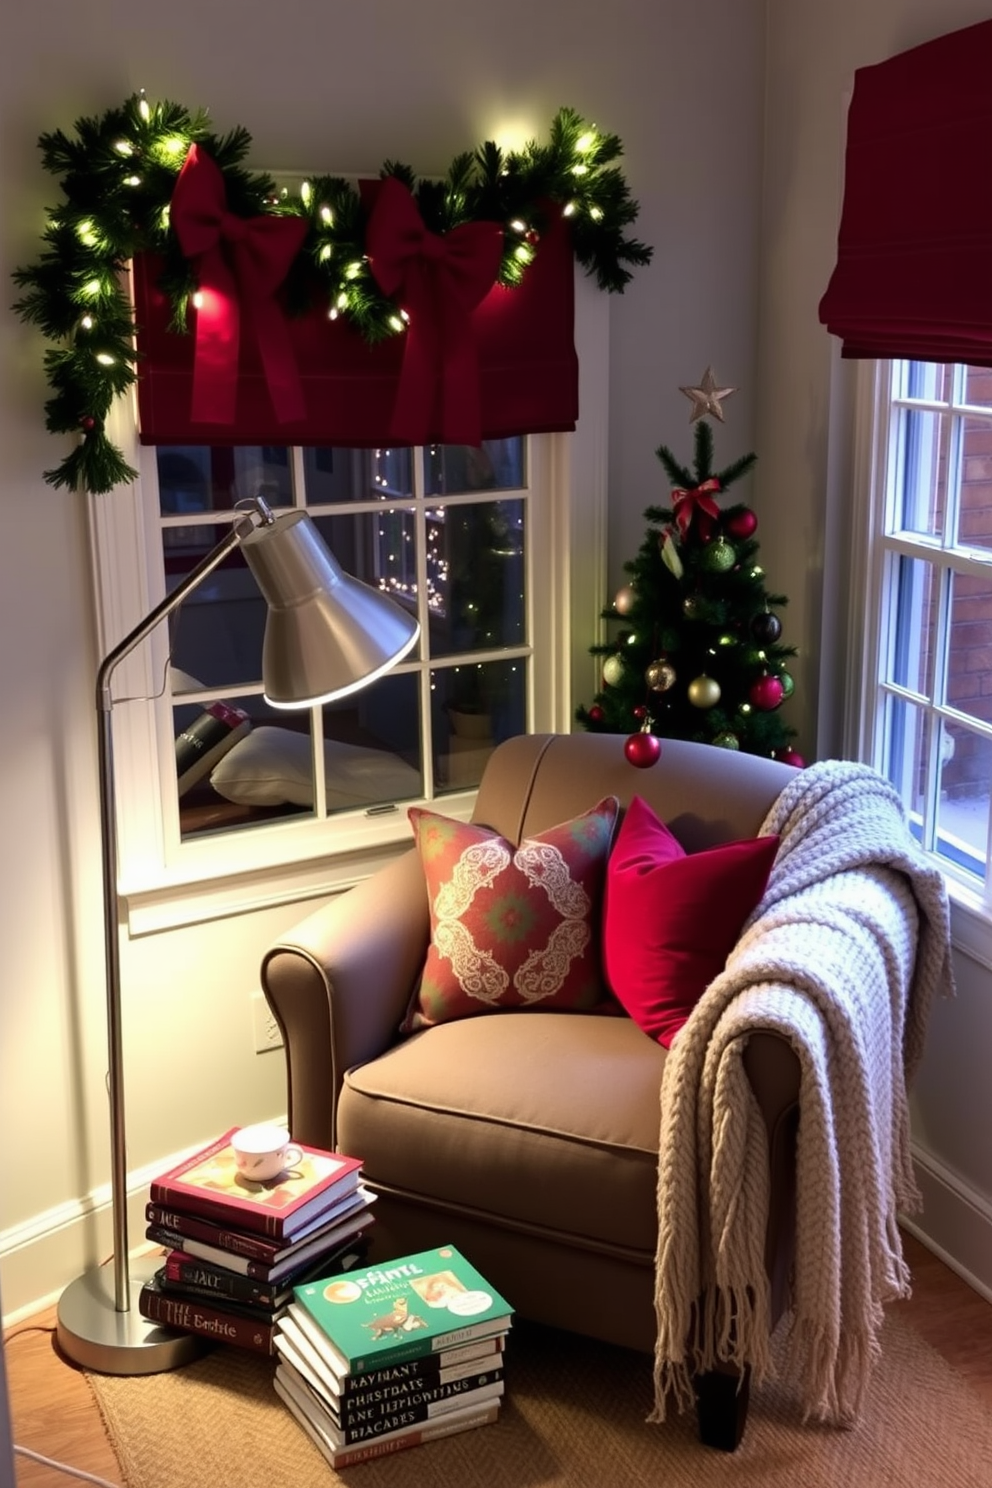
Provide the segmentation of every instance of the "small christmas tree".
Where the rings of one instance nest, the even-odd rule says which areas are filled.
[[[590,707],[579,707],[576,719],[591,731],[628,733],[627,757],[636,765],[651,765],[659,755],[658,737],[684,738],[803,764],[790,742],[795,736],[778,709],[794,688],[785,664],[797,651],[779,643],[783,625],[775,611],[787,604],[785,596],[767,592],[754,534],[759,522],[745,503],[721,507],[718,498],[751,469],[757,456],[749,453],[722,470],[713,471],[713,431],[701,412],[722,413],[714,388],[709,371],[701,389],[682,389],[697,399],[694,469],[683,467],[665,445],[656,452],[673,487],[671,507],[651,506],[643,513],[649,526],[637,557],[623,566],[629,578],[602,617],[619,625],[608,642],[589,649],[603,659],[603,686]]]

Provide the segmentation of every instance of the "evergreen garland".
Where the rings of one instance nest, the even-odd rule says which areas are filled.
[[[345,315],[368,343],[403,331],[398,305],[380,292],[364,256],[365,214],[357,188],[342,178],[323,176],[306,180],[298,196],[278,189],[271,177],[244,169],[252,137],[241,126],[220,137],[210,130],[207,115],[168,101],[153,105],[136,93],[120,107],[77,121],[73,137],[59,130],[39,138],[45,169],[60,179],[64,199],[48,216],[39,261],[13,272],[22,294],[12,308],[57,345],[46,352],[45,363],[51,394],[44,407],[48,431],[80,435],[78,446],[44,478],[54,486],[102,493],[136,475],[106,435],[105,421],[115,398],[135,383],[134,315],[123,277],[128,260],[138,251],[152,250],[164,260],[162,286],[171,301],[174,327],[184,331],[196,277],[169,225],[169,202],[190,145],[199,142],[223,173],[228,211],[245,218],[271,212],[306,217],[309,231],[286,282],[289,313],[302,313],[311,302],[315,278],[331,316]],[[488,220],[505,224],[499,282],[510,287],[522,281],[543,225],[542,202],[553,201],[569,216],[575,257],[605,292],[622,292],[635,267],[649,263],[653,249],[626,234],[639,210],[616,163],[623,150],[618,136],[600,133],[571,108],[560,109],[545,145],[530,141],[521,151],[504,152],[492,141],[454,158],[443,180],[420,180],[401,162],[386,161],[379,176],[395,175],[411,189],[427,229],[442,234],[465,222]]]

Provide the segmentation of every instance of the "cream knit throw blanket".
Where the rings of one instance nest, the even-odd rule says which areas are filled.
[[[743,1054],[750,1033],[775,1029],[791,1042],[802,1066],[797,1168],[797,1226],[790,1361],[806,1415],[843,1423],[855,1420],[878,1344],[883,1304],[910,1291],[895,1216],[920,1207],[910,1156],[906,1087],[921,1058],[927,1015],[935,992],[952,992],[947,894],[941,874],[929,865],[909,834],[900,800],[884,778],[865,766],[832,760],[806,769],[787,785],[761,828],[782,838],[767,890],[726,964],[674,1042],[664,1069],[658,1195],[659,1231],[656,1271],[655,1405],[649,1420],[664,1420],[667,1393],[681,1409],[693,1402],[691,1375],[723,1359],[751,1367],[756,1382],[769,1374],[769,1290],[763,1262],[769,1181],[765,1127],[744,1071]]]

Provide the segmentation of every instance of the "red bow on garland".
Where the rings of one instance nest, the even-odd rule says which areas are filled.
[[[253,326],[273,407],[280,424],[304,419],[305,404],[284,314],[274,298],[308,231],[304,218],[262,215],[246,219],[227,212],[223,175],[213,159],[193,143],[178,177],[171,200],[170,219],[185,256],[197,261],[199,283],[191,419],[195,423],[232,424],[235,417],[242,312]]]
[[[720,491],[721,487],[717,479],[711,478],[692,489],[676,488],[672,491],[673,511],[680,535],[684,541],[688,533],[694,513],[699,513],[699,536],[705,540],[709,534],[713,523],[719,516],[719,508],[713,498],[711,493]]]
[[[433,437],[447,443],[479,445],[481,424],[478,357],[469,316],[495,283],[502,256],[503,227],[497,222],[465,222],[441,237],[425,228],[410,190],[392,175],[379,184],[365,237],[372,272],[383,293],[397,297],[409,317],[403,364],[391,421],[391,437],[399,444],[417,444]]]

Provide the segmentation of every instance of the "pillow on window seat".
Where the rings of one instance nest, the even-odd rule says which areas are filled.
[[[313,785],[311,740],[309,734],[264,724],[245,736],[226,754],[210,775],[210,785],[221,796],[234,804],[268,806],[287,804],[310,807],[313,803]],[[387,751],[326,740],[324,750],[327,805],[329,810],[354,808],[421,795],[422,787],[420,773],[399,757]]]
[[[403,1033],[476,1014],[511,1008],[569,1009],[616,1008],[605,994],[600,966],[599,934],[604,876],[618,810],[617,798],[608,796],[587,813],[527,839],[517,847],[490,828],[449,819],[417,806],[408,810],[424,870],[430,904],[431,938],[421,982],[401,1028]]]
[[[607,984],[638,1026],[667,1049],[712,980],[721,972],[746,920],[763,895],[780,839],[771,835],[738,841],[688,855],[644,799],[634,796],[625,814],[607,870],[603,924],[603,955]]]

